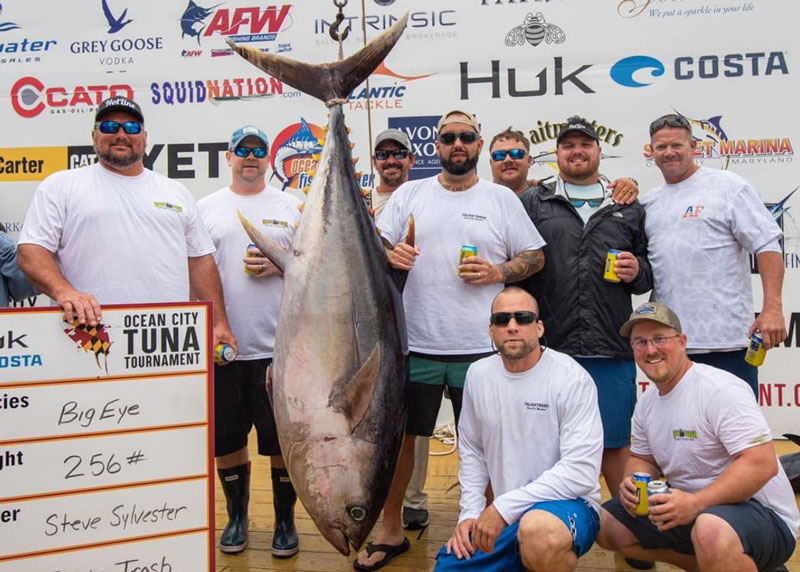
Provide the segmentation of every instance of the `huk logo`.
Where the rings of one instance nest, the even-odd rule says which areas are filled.
[[[107,0],[102,0],[102,4],[103,12],[109,25],[108,34],[114,34],[118,32],[133,21],[132,19],[125,20],[127,13],[127,8],[125,8],[119,17],[115,17],[110,8]]]
[[[559,27],[553,24],[545,23],[545,19],[541,11],[536,14],[528,13],[523,24],[512,29],[507,35],[504,42],[508,46],[524,45],[526,41],[531,45],[535,47],[544,41],[549,44],[551,43],[560,44],[566,40],[566,36],[563,30]]]
[[[683,213],[682,218],[698,218],[703,211],[705,207],[701,205],[691,206],[687,207],[686,211]]]
[[[20,29],[20,26],[12,22],[0,22],[0,32],[4,32],[16,29]],[[0,16],[2,16],[2,4],[0,4]]]

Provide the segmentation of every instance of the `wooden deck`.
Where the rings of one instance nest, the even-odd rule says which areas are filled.
[[[283,560],[273,558],[270,553],[273,519],[268,461],[252,453],[254,462],[251,487],[250,522],[250,541],[248,549],[238,555],[226,555],[217,551],[216,572],[265,572],[289,570],[315,572],[351,572],[353,556],[346,558],[333,549],[320,534],[299,503],[296,520],[300,538],[300,552],[294,557]],[[432,571],[436,554],[452,533],[458,514],[458,489],[446,490],[457,481],[458,454],[454,453],[446,456],[431,456],[426,491],[429,495],[429,508],[431,512],[431,524],[426,530],[406,533],[411,542],[411,550],[394,560],[382,570],[398,572]],[[600,572],[633,570],[620,558],[596,546],[580,560],[577,570],[584,572]],[[216,499],[217,540],[226,521],[224,497],[217,483]],[[790,572],[800,572],[800,549],[797,549],[787,566]],[[795,446],[787,442],[777,442],[779,454],[795,450]],[[431,442],[431,451],[441,451],[447,448],[436,441]],[[679,570],[674,567],[660,563],[656,566],[657,571]],[[609,497],[604,487],[603,501]]]

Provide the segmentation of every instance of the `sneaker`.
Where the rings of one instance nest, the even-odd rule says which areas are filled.
[[[430,519],[428,511],[424,509],[416,509],[409,507],[403,507],[402,520],[403,528],[410,530],[419,530],[429,525]]]

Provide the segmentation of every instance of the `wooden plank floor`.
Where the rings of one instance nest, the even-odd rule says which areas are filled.
[[[299,503],[296,522],[300,536],[300,552],[294,557],[283,560],[273,558],[270,553],[273,513],[268,461],[250,451],[254,461],[251,488],[250,521],[250,541],[248,549],[238,555],[226,555],[217,551],[216,572],[261,572],[276,571],[341,572],[351,571],[353,556],[346,558],[333,549],[320,534]],[[430,458],[426,491],[429,495],[429,508],[431,512],[431,524],[424,531],[406,532],[412,546],[410,551],[394,559],[384,570],[398,572],[432,571],[436,553],[449,537],[457,520],[459,491],[456,487],[448,492],[448,488],[457,481],[458,454],[454,453],[446,456],[434,456]],[[596,546],[580,560],[577,570],[584,572],[600,572],[633,570],[620,558]],[[226,521],[224,497],[217,483],[216,505],[217,540]],[[787,566],[790,572],[800,572],[800,549],[797,549]],[[782,441],[776,443],[780,454],[796,450],[793,444]],[[431,452],[442,451],[450,448],[434,440],[431,443]],[[674,567],[659,563],[656,571],[679,570]],[[607,489],[603,488],[603,501],[608,498]]]

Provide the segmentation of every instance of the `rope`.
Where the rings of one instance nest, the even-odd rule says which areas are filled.
[[[447,445],[453,445],[449,450],[442,452],[432,452],[428,454],[431,456],[445,456],[451,454],[457,450],[457,435],[455,429],[455,421],[450,421],[452,422],[435,427],[432,437]]]

